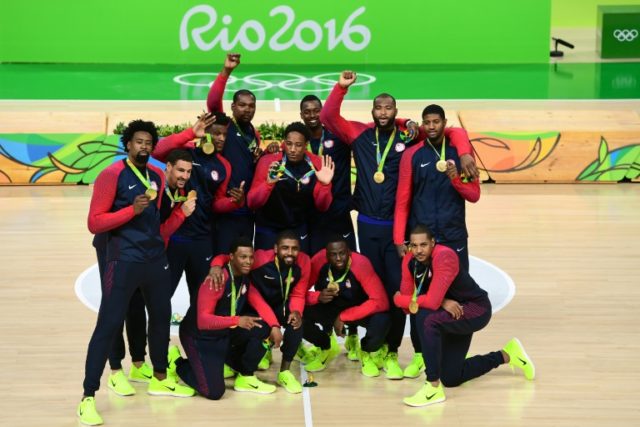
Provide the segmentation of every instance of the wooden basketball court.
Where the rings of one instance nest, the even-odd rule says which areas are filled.
[[[512,277],[516,286],[515,298],[474,339],[471,352],[480,353],[497,350],[513,336],[519,337],[536,364],[537,378],[531,383],[505,366],[460,387],[446,390],[447,402],[427,408],[408,408],[400,399],[417,391],[423,379],[394,381],[361,376],[358,363],[348,362],[343,352],[326,371],[314,375],[319,386],[299,395],[289,395],[280,387],[274,395],[262,396],[234,392],[230,386],[222,400],[215,402],[198,397],[187,399],[148,397],[144,385],[135,384],[137,395],[125,398],[116,396],[103,387],[97,394],[97,406],[107,425],[165,426],[346,425],[402,425],[491,426],[500,425],[547,426],[634,425],[639,421],[640,374],[635,366],[640,350],[640,318],[634,305],[640,300],[639,274],[640,188],[636,184],[588,185],[485,184],[480,202],[467,208],[471,254],[498,266]],[[0,308],[6,391],[0,402],[3,426],[76,426],[75,408],[81,396],[85,354],[96,317],[74,294],[74,283],[79,274],[96,261],[86,223],[91,188],[86,186],[0,186]],[[163,116],[162,108],[128,104],[115,106],[119,119]],[[296,106],[284,105],[279,113],[259,106],[258,120],[290,121],[297,117]],[[605,103],[614,119],[639,111],[638,102]],[[4,114],[52,110],[50,105],[22,102],[17,110],[8,102],[1,106]],[[354,102],[344,114],[355,119],[368,119],[369,104]],[[483,102],[443,102],[451,118],[451,111],[487,107]],[[202,105],[174,103],[167,110],[184,110],[185,117],[193,117]],[[274,383],[280,354],[277,350],[271,370],[257,373],[262,378]],[[416,117],[424,103],[401,103],[401,111]],[[399,351],[402,367],[413,354],[408,337]],[[603,103],[590,105],[562,104],[558,109],[599,110]],[[107,111],[104,106],[89,102],[73,111]],[[491,109],[513,109],[513,103],[491,103]],[[550,106],[533,103],[524,109],[546,111]],[[629,131],[638,143],[640,135],[634,125]],[[60,103],[58,110],[69,110],[67,104]]]

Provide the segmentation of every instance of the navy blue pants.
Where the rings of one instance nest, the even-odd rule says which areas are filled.
[[[286,312],[283,311],[283,304],[272,308],[280,324],[284,328],[283,339],[280,349],[282,353],[282,360],[290,362],[293,361],[298,348],[303,338],[303,326],[297,329],[295,329],[287,323],[287,319],[290,313],[287,306]],[[260,316],[252,308],[242,314],[257,317]]]
[[[461,319],[455,320],[448,312],[441,308],[434,311],[421,308],[415,316],[416,324],[419,335],[423,358],[426,366],[426,380],[431,382],[440,380],[445,387],[454,387],[472,379],[481,376],[502,364],[504,360],[500,351],[476,356],[466,359],[473,333],[482,329],[487,325],[491,317],[491,305],[487,297],[479,300],[463,303],[464,315]]]
[[[85,378],[83,384],[85,396],[94,396],[99,387],[101,377],[116,336],[120,333],[132,296],[137,288],[141,289],[149,314],[149,348],[154,371],[161,373],[166,372],[170,325],[168,320],[171,314],[170,297],[170,279],[169,268],[165,255],[147,263],[135,263],[120,261],[111,261],[106,264],[103,280],[103,290],[97,322],[88,347],[85,369]]]
[[[374,224],[362,219],[361,215],[358,220],[358,238],[360,253],[369,259],[383,284],[390,302],[394,301],[392,296],[400,289],[401,273],[401,259],[393,242],[393,224]],[[397,352],[403,338],[406,316],[403,311],[391,303],[389,311],[390,321],[390,328],[386,340],[390,352]]]
[[[348,245],[351,250],[356,250],[356,245],[355,234],[352,220],[349,211],[339,217],[327,218],[322,218],[308,224],[309,234],[309,251],[308,253],[311,257],[321,250],[326,248],[329,238],[333,235],[337,234],[341,236],[346,240]]]
[[[325,304],[319,303],[305,308],[303,320],[303,337],[311,343],[325,350],[330,348],[330,336],[324,331],[330,331],[338,315],[346,308],[334,302]],[[387,312],[381,313],[376,313],[362,319],[349,323],[350,325],[361,326],[366,329],[366,333],[361,342],[362,351],[373,352],[377,350],[384,344],[390,325],[390,318]]]
[[[469,272],[469,258],[468,243],[468,239],[463,239],[461,240],[445,242],[437,242],[448,247],[454,250],[458,256],[459,262],[460,271],[464,271]]]
[[[193,304],[197,295],[200,286],[208,274],[210,267],[210,263],[213,257],[210,240],[192,240],[173,235],[170,240],[167,249],[167,258],[169,262],[171,275],[171,295],[173,296],[178,285],[183,272],[185,273],[190,299],[190,303]]]
[[[261,328],[254,328],[250,330],[239,328],[228,329],[200,334],[192,334],[187,327],[181,324],[180,331],[180,339],[188,359],[177,359],[176,364],[178,376],[187,384],[196,390],[203,396],[209,399],[217,400],[221,398],[225,391],[224,374],[224,363],[228,364],[243,375],[253,375],[260,361],[266,352],[262,342],[270,333],[269,327],[263,323]]]
[[[245,236],[253,241],[254,237],[254,225],[255,219],[253,214],[248,213],[246,214],[224,214],[215,217],[214,228],[215,231],[212,237],[213,255],[216,256],[220,254],[229,254],[231,246],[236,239],[240,236]]]
[[[276,242],[278,234],[286,228],[279,229],[271,227],[260,226],[256,225],[254,246],[256,250],[261,249],[266,250],[273,249]],[[306,223],[297,227],[289,227],[299,236],[300,242],[300,250],[305,253],[309,254],[309,235]]]
[[[127,338],[129,346],[129,351],[133,362],[144,362],[146,354],[146,343],[147,339],[146,328],[146,320],[145,303],[140,288],[136,288],[131,298],[125,319]],[[124,324],[114,339],[112,348],[108,357],[110,368],[114,370],[122,369],[122,360],[125,356],[125,345],[123,335]],[[104,294],[103,280],[102,279],[106,265],[106,248],[96,248],[96,252],[101,283],[101,290]]]

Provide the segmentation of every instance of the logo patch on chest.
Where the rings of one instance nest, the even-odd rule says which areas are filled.
[[[309,184],[310,180],[310,177],[306,176],[304,177],[300,180],[301,184],[305,185]]]
[[[402,152],[406,149],[406,145],[404,143],[400,143],[400,142],[395,144],[395,151],[398,152]]]
[[[324,147],[327,148],[332,148],[334,145],[334,140],[325,140],[324,143]]]
[[[218,181],[219,179],[219,173],[217,171],[213,170],[212,172],[211,170],[211,177],[213,181]]]

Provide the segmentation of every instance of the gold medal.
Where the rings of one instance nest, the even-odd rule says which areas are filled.
[[[412,314],[416,314],[418,312],[418,308],[419,308],[418,304],[416,301],[412,300],[409,304],[408,308],[410,313]]]
[[[331,282],[327,285],[327,289],[338,292],[339,290],[339,284],[335,282]]]
[[[383,183],[385,179],[385,176],[383,172],[379,171],[378,171],[374,173],[373,178],[376,183],[379,184]]]
[[[157,192],[156,190],[152,188],[148,188],[145,192],[145,195],[149,197],[150,200],[155,200],[157,196]]]
[[[196,190],[192,190],[188,192],[187,196],[187,200],[197,199],[197,194]]]
[[[447,162],[444,160],[439,160],[436,164],[436,169],[440,172],[446,172],[447,168]]]
[[[206,142],[201,145],[201,147],[203,152],[208,155],[214,153],[215,149],[214,144],[210,142]]]

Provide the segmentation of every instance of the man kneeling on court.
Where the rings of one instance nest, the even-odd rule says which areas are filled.
[[[275,386],[261,381],[253,374],[266,350],[262,343],[269,336],[277,348],[280,344],[282,337],[277,320],[257,290],[251,285],[249,275],[254,259],[254,252],[251,240],[241,235],[232,246],[229,261],[223,270],[224,286],[215,291],[211,277],[207,277],[200,287],[197,295],[196,304],[190,306],[180,326],[180,340],[189,359],[181,358],[178,347],[172,346],[169,350],[169,373],[176,375],[206,398],[216,400],[221,398],[225,391],[224,372],[225,362],[239,373],[235,380],[234,390],[266,394],[275,392]],[[245,305],[250,305],[256,310],[260,317],[237,315],[245,310]]]
[[[523,370],[526,378],[532,380],[535,375],[535,368],[518,339],[514,337],[502,350],[467,358],[473,333],[485,327],[491,318],[492,310],[488,295],[465,270],[460,270],[458,257],[455,251],[443,245],[436,244],[432,233],[424,224],[417,224],[410,233],[410,251],[403,257],[401,290],[394,295],[394,304],[415,316],[415,323],[426,368],[426,382],[417,393],[402,400],[408,406],[423,406],[445,401],[443,386],[454,387],[472,379],[483,375],[502,364],[508,363]]]
[[[362,372],[365,376],[374,377],[379,375],[379,370],[370,354],[378,350],[383,344],[390,325],[390,320],[388,312],[389,305],[385,290],[370,261],[364,256],[350,250],[345,239],[338,235],[329,239],[325,250],[318,252],[312,259],[311,281],[316,289],[307,293],[305,315],[303,319],[304,338],[321,349],[315,359],[306,364],[305,369],[309,372],[323,371],[329,362],[338,354],[331,349],[330,337],[316,323],[320,324],[325,330],[329,330],[332,325],[339,336],[344,336],[344,324],[348,323],[364,327],[367,331],[365,336],[361,341],[361,354]]]

